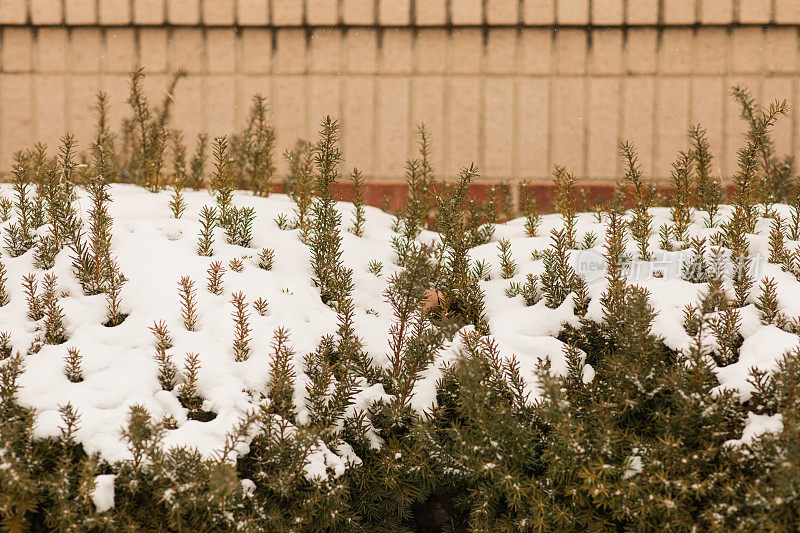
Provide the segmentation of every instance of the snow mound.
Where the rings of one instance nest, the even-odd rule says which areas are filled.
[[[194,447],[207,458],[223,447],[226,434],[260,402],[267,389],[270,343],[277,328],[288,329],[298,375],[295,401],[301,421],[304,408],[303,354],[313,351],[323,336],[337,331],[337,314],[322,302],[312,279],[309,248],[300,241],[298,230],[280,229],[277,218],[293,219],[294,204],[283,194],[265,198],[237,192],[233,203],[255,209],[252,246],[246,248],[227,244],[222,230],[216,229],[213,258],[196,255],[200,209],[215,202],[208,192],[185,192],[187,208],[181,219],[171,218],[168,192],[154,194],[132,185],[113,185],[110,213],[114,220],[112,250],[127,281],[121,295],[126,320],[116,327],[104,327],[106,307],[105,295],[85,296],[72,272],[70,250],[65,249],[57,256],[54,268],[66,321],[68,341],[60,345],[46,345],[37,353],[24,356],[18,402],[36,409],[36,436],[58,437],[62,423],[59,408],[70,402],[82,416],[75,439],[90,453],[99,452],[105,460],[118,461],[131,457],[121,434],[133,405],[143,405],[157,421],[169,417],[174,427],[166,432],[164,445]],[[485,295],[487,323],[503,359],[517,359],[532,402],[539,396],[534,370],[539,362],[548,358],[554,373],[566,373],[565,345],[557,337],[566,325],[579,326],[571,297],[554,310],[541,301],[528,307],[522,297],[505,294],[511,282],[524,284],[528,274],[541,275],[545,266],[534,254],[550,246],[549,230],[563,226],[560,215],[544,215],[538,237],[526,237],[522,218],[497,226],[492,242],[471,249],[471,259],[484,261],[490,268],[489,279],[479,282]],[[367,206],[364,237],[342,230],[342,260],[353,272],[356,330],[374,364],[387,366],[388,336],[393,311],[383,296],[390,276],[398,270],[392,245],[394,216]],[[657,314],[652,329],[673,350],[684,350],[691,340],[684,328],[684,307],[697,302],[706,285],[682,280],[679,273],[686,254],[664,252],[628,280],[647,289]],[[799,344],[797,335],[759,322],[758,311],[751,305],[740,310],[744,340],[738,362],[716,370],[722,388],[732,388],[745,401],[752,392],[747,377],[751,366],[770,371],[783,353]],[[152,325],[163,320],[175,342],[170,353],[182,373],[185,354],[196,353],[199,358],[198,392],[206,400],[201,409],[216,415],[209,421],[190,420],[175,391],[164,391],[159,384]],[[24,354],[38,335],[37,324],[28,319],[21,278],[36,271],[31,251],[15,259],[3,252],[11,301],[0,309],[0,331],[9,332],[14,349]],[[436,386],[443,369],[460,354],[460,334],[441,349],[416,386],[410,405],[422,413],[436,403]],[[242,290],[249,304],[262,297],[269,305],[263,317],[250,306],[251,352],[247,361],[235,362],[233,351],[234,328],[232,294]],[[800,315],[800,282],[776,266],[763,263],[756,276],[756,288],[761,277],[772,276],[777,281],[780,311],[790,318]],[[331,470],[340,475],[348,461],[358,461],[351,450],[329,450],[321,442],[304,472],[311,479]],[[199,316],[196,331],[186,331],[181,314],[177,282],[185,275],[195,281]],[[579,241],[590,231],[598,237],[593,248],[572,252],[575,261],[601,257],[605,226],[592,214],[580,214],[576,227]],[[606,288],[605,277],[584,272],[591,301],[585,318],[598,321],[603,317],[598,298]],[[83,357],[83,381],[73,384],[64,374],[64,358],[73,346]],[[517,270],[512,278],[502,280],[497,240],[509,239]],[[113,477],[99,476],[95,496],[98,509],[113,506]],[[363,387],[350,411],[362,409],[387,396],[382,386]],[[219,261],[225,266],[222,295],[206,291],[210,262]],[[258,252],[264,247],[276,252],[272,270],[259,269]],[[352,227],[353,205],[339,202],[343,230]],[[656,207],[653,228],[669,222],[669,210]],[[690,231],[691,235],[708,235],[699,212]],[[79,191],[79,204],[85,220],[89,202],[84,191]],[[240,259],[244,266],[239,273],[228,266],[231,260]],[[372,260],[383,264],[380,275],[369,271]],[[590,383],[594,369],[586,367],[583,380]],[[754,238],[753,251],[763,253],[759,239]],[[10,197],[10,187],[3,185],[0,192]],[[788,208],[776,206],[785,218]]]

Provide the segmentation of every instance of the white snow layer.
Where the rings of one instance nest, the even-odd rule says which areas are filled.
[[[298,420],[304,420],[302,355],[313,350],[322,336],[336,331],[337,314],[322,303],[313,281],[308,247],[300,241],[297,230],[280,230],[275,220],[281,214],[292,220],[293,203],[283,194],[262,198],[237,192],[234,203],[256,209],[251,248],[228,245],[221,230],[216,229],[213,258],[196,255],[200,209],[214,201],[207,191],[185,193],[188,206],[181,220],[171,219],[169,192],[154,194],[134,186],[115,185],[111,188],[114,225],[112,250],[128,280],[121,293],[126,320],[115,328],[104,327],[106,306],[105,295],[85,296],[71,270],[71,250],[61,251],[52,270],[57,276],[69,341],[24,357],[24,372],[20,379],[19,402],[37,410],[36,436],[59,436],[59,407],[70,401],[82,417],[76,437],[88,453],[99,452],[106,460],[117,461],[131,457],[120,434],[133,404],[142,404],[156,420],[172,415],[178,426],[166,433],[166,446],[192,446],[208,457],[223,446],[226,434],[267,390],[269,344],[277,327],[287,328],[296,354]],[[532,401],[539,397],[534,372],[537,362],[549,357],[553,373],[565,373],[564,343],[555,338],[566,323],[577,324],[571,297],[555,310],[541,302],[527,308],[521,296],[509,299],[505,293],[510,281],[524,283],[527,273],[541,274],[543,261],[533,259],[530,252],[548,248],[550,230],[562,226],[560,215],[544,215],[538,238],[526,238],[522,218],[497,226],[493,242],[472,249],[472,260],[485,260],[491,267],[491,280],[482,281],[490,330],[504,359],[517,358]],[[354,273],[355,324],[366,350],[377,365],[387,365],[388,332],[393,312],[383,296],[390,275],[398,270],[391,244],[393,216],[368,206],[366,230],[362,238],[343,230],[343,261]],[[664,277],[640,276],[630,281],[648,288],[657,314],[652,330],[672,349],[685,349],[691,342],[683,327],[683,307],[697,301],[705,286],[680,280],[680,254],[665,253],[654,263]],[[745,339],[739,362],[716,370],[723,387],[734,388],[745,400],[751,392],[747,379],[750,366],[770,370],[785,351],[797,345],[797,336],[772,326],[761,326],[756,311],[743,309],[741,326]],[[162,391],[157,378],[154,338],[148,327],[164,319],[175,342],[169,352],[182,371],[185,353],[200,354],[199,392],[205,400],[203,409],[218,413],[212,422],[190,421],[175,392]],[[11,302],[0,308],[0,331],[10,332],[14,348],[25,354],[41,325],[28,321],[21,279],[34,271],[32,251],[13,259],[3,250]],[[263,297],[270,305],[265,317],[250,309],[251,355],[245,362],[234,362],[231,294],[243,290],[249,303]],[[458,356],[459,335],[436,355],[434,364],[424,371],[410,401],[421,412],[436,404],[435,387],[443,366]],[[308,477],[342,474],[346,462],[358,461],[350,449],[328,450],[321,442],[305,471]],[[197,332],[184,329],[179,303],[178,280],[187,274],[196,282],[199,317]],[[767,264],[764,271],[778,280],[780,308],[791,317],[800,315],[800,282]],[[578,223],[578,240],[591,231],[597,235],[596,246],[577,258],[602,259],[603,227],[592,214],[581,214]],[[518,269],[512,280],[501,280],[497,241],[508,237]],[[587,318],[601,320],[600,298],[606,283],[601,273],[587,276],[590,303]],[[69,347],[76,347],[83,357],[83,382],[71,383],[64,374],[64,358]],[[207,271],[212,260],[225,264],[222,296],[206,291]],[[351,412],[387,396],[379,385],[362,390]],[[257,267],[260,248],[275,250],[274,268],[268,272]],[[98,508],[106,502],[111,480],[98,478]],[[352,204],[340,203],[344,230],[352,225]],[[668,221],[668,209],[656,208],[654,228]],[[693,235],[708,235],[699,213],[692,229]],[[243,260],[243,272],[233,272],[227,264],[233,257]],[[367,271],[373,259],[384,266],[380,276]],[[85,219],[89,204],[83,190],[79,202]],[[582,379],[591,381],[595,372],[587,366]],[[5,184],[0,190],[8,198],[12,190]],[[427,231],[422,238],[435,238]],[[246,452],[246,442],[237,452]]]
[[[106,475],[99,475],[95,477],[95,485],[91,494],[92,500],[98,512],[104,512],[114,507],[115,503],[114,483],[115,479],[115,475],[111,474]]]

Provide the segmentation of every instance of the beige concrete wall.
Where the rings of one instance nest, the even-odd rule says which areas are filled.
[[[270,98],[282,151],[299,137],[312,138],[324,113],[341,117],[346,165],[357,165],[374,180],[401,180],[405,160],[414,154],[414,125],[424,121],[433,135],[435,169],[450,175],[472,160],[479,164],[484,181],[530,178],[547,180],[553,163],[561,163],[588,180],[612,180],[618,173],[616,140],[629,137],[640,147],[642,163],[650,176],[665,177],[690,125],[701,121],[708,129],[718,168],[726,176],[732,171],[743,128],[727,92],[732,83],[746,84],[759,99],[786,98],[793,109],[800,104],[799,0],[0,0],[0,168],[7,171],[12,153],[40,139],[53,146],[64,131],[74,132],[84,143],[92,133],[94,92],[103,89],[111,95],[115,120],[127,114],[127,72],[137,64],[146,67],[149,94],[159,101],[171,72],[183,67],[190,74],[177,89],[174,122],[189,138],[198,132],[229,133],[243,126],[251,94],[259,92]],[[800,121],[795,116],[778,124],[776,142],[781,151],[799,152]]]

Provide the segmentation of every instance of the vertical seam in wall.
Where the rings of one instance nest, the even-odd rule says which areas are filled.
[[[310,109],[311,93],[311,86],[312,82],[310,72],[310,53],[312,34],[312,29],[307,26],[306,21],[306,4],[304,1],[303,23],[303,27],[300,31],[304,32],[304,42],[305,50],[302,59],[303,63],[301,74],[303,83],[303,111],[304,115],[302,136],[305,138],[310,138],[314,135],[317,125],[316,121],[311,115]]]
[[[414,69],[413,60],[414,62],[413,49],[414,30],[413,25],[400,29],[396,30],[410,33],[411,41],[409,44],[411,56],[411,64],[408,73],[402,76],[406,83],[407,103],[407,135],[406,154],[405,161],[412,158],[415,141],[415,131],[414,127],[415,117],[414,110],[413,75]],[[396,177],[400,180],[404,179],[402,169],[400,175]],[[383,70],[384,57],[382,54],[381,59],[381,67]],[[413,19],[413,9],[410,14],[410,20]]]
[[[621,28],[622,37],[620,45],[621,69],[621,74],[617,80],[618,100],[617,119],[617,126],[616,137],[614,147],[615,152],[614,163],[614,174],[611,178],[615,179],[622,174],[622,165],[620,157],[616,153],[618,146],[622,139],[624,129],[626,92],[625,79],[629,77],[628,46],[628,41],[630,28],[628,26]],[[627,0],[623,4],[623,20],[627,20]]]
[[[375,141],[372,147],[373,161],[376,168],[376,177],[380,179],[385,178],[385,171],[381,157],[381,152],[380,148],[381,140],[381,135],[382,117],[379,111],[381,108],[381,98],[379,78],[376,71],[369,73],[372,82],[372,86],[374,107],[374,136]]]
[[[31,140],[35,143],[38,136],[38,117],[35,111],[38,107],[38,76],[40,71],[39,64],[39,53],[40,37],[38,28],[34,28],[32,32],[32,43],[33,47],[32,60],[32,68],[29,83],[30,102],[29,106],[31,115],[30,120]]]
[[[790,113],[789,119],[790,119],[791,132],[790,136],[791,138],[790,155],[795,156],[797,149],[797,113]],[[792,110],[797,101],[797,91],[798,85],[797,80],[797,76],[791,76],[791,82],[792,86],[791,90],[790,105]],[[795,28],[795,32],[798,37],[798,48],[800,48],[800,31]],[[799,71],[797,60],[794,67],[795,72]]]
[[[65,128],[67,133],[74,133],[72,124],[71,103],[69,85],[72,79],[74,71],[74,63],[72,59],[73,39],[76,29],[69,27],[66,28],[67,36],[67,55],[65,68],[66,72],[63,76],[62,85],[62,89],[64,96],[64,105],[62,111]],[[65,17],[65,11],[62,11]]]
[[[698,28],[696,27],[691,30],[691,53],[692,61],[690,75],[688,79],[688,103],[687,124],[685,124],[685,132],[688,132],[692,124],[696,122],[694,115],[694,105],[695,85],[700,75],[698,68],[697,61],[699,49],[698,36]],[[696,5],[700,5],[698,1]]]
[[[449,108],[451,88],[450,87],[451,77],[447,75],[449,69],[450,55],[452,40],[452,29],[448,27],[445,31],[444,48],[445,61],[444,62],[444,72],[441,74],[442,78],[443,95],[442,104],[442,138],[440,142],[442,153],[442,167],[440,170],[442,178],[446,178],[450,161],[449,138],[448,132],[450,117],[450,110]],[[447,0],[447,18],[449,21],[449,0]]]
[[[487,109],[486,104],[488,47],[489,29],[484,25],[482,32],[481,60],[479,63],[479,84],[478,101],[477,156],[478,176],[480,179],[481,174],[486,172],[486,163],[487,159],[485,151],[488,144],[485,137],[487,130],[485,122]],[[464,160],[464,164],[468,163]]]
[[[725,63],[723,73],[721,77],[723,96],[721,100],[721,159],[719,162],[719,169],[722,177],[728,174],[728,144],[729,138],[727,125],[728,121],[728,110],[726,94],[729,79],[733,71],[733,30],[730,26],[726,31],[728,37],[725,49]]]
[[[201,79],[201,88],[202,122],[202,132],[209,132],[209,118],[208,93],[208,36],[206,27],[200,28],[202,38]],[[210,143],[213,139],[213,135],[209,141]]]
[[[338,81],[339,88],[338,99],[338,105],[340,118],[343,130],[346,131],[348,126],[345,122],[346,118],[347,85],[344,73],[345,50],[344,45],[344,29],[334,29],[338,34],[338,38],[340,67],[335,75]],[[349,151],[346,136],[342,134],[341,141],[342,151],[347,159]],[[338,5],[340,20],[344,20],[343,9],[343,4],[341,0]],[[372,177],[371,170],[362,167],[362,172],[368,177]]]
[[[520,124],[520,110],[521,108],[519,87],[522,70],[521,66],[522,62],[522,28],[518,23],[515,33],[515,45],[514,74],[512,88],[512,174],[514,178],[512,181],[517,180],[521,177],[521,161],[520,148],[521,142],[520,135],[521,131]],[[511,208],[514,213],[519,212],[519,193],[518,188],[509,183],[511,198]],[[522,20],[522,1],[520,0],[518,7],[517,18],[518,22]]]
[[[555,120],[553,111],[555,95],[554,88],[555,83],[554,76],[554,72],[557,68],[558,54],[556,39],[556,32],[559,30],[554,26],[550,26],[550,37],[551,41],[550,48],[550,66],[547,81],[547,86],[548,118],[547,141],[547,155],[546,153],[547,164],[542,179],[546,179],[553,165],[553,160],[554,156],[553,152],[554,136],[553,132],[555,123]]]
[[[5,153],[4,136],[3,132],[4,130],[3,124],[0,121],[0,161],[2,161],[2,154]],[[0,82],[0,117],[4,117],[4,110],[2,94],[3,94],[2,82]],[[0,28],[0,51],[1,51],[5,37],[6,28]],[[4,67],[5,66],[0,64],[0,74],[5,74],[3,71]],[[28,52],[32,58],[32,52],[29,45],[29,49]],[[5,76],[0,76],[1,81]]]
[[[758,84],[756,101],[763,104],[765,78],[770,74],[768,65],[766,59],[767,54],[761,54],[760,68],[758,76]],[[769,33],[767,26],[762,26],[761,32],[762,36],[762,51],[764,48],[769,49],[768,43]]]
[[[269,31],[270,48],[269,47],[270,61],[267,73],[265,73],[268,77],[270,101],[273,102],[272,109],[276,109],[274,103],[277,102],[277,83],[275,73],[277,32],[277,28],[273,27],[267,31]],[[270,23],[272,20],[272,5],[271,0],[269,0],[268,7],[268,16]],[[276,132],[278,140],[282,132],[278,131],[276,127]],[[290,140],[288,146],[290,150],[294,147]]]
[[[520,106],[519,88],[522,56],[521,51],[521,35],[522,29],[518,26],[515,31],[515,41],[514,74],[512,88],[512,144],[511,148],[512,152],[512,175],[518,178],[521,174],[520,147]],[[512,206],[516,212],[518,201],[516,190],[512,188]]]
[[[584,53],[584,71],[581,77],[582,86],[582,103],[583,107],[582,128],[583,137],[582,156],[582,176],[588,176],[589,138],[589,88],[591,76],[590,71],[591,67],[590,60],[590,49],[593,45],[592,34],[590,28],[584,28],[584,39],[585,45],[583,49]]]
[[[243,95],[242,70],[242,33],[239,27],[235,27],[231,29],[234,33],[235,40],[234,75],[233,73],[234,82],[234,98],[235,106],[234,123],[236,132],[241,130],[248,110],[249,95]],[[236,20],[236,7],[237,1],[234,4],[234,20]]]
[[[663,46],[663,29],[658,29],[656,36],[656,57],[655,72],[653,78],[652,97],[653,105],[651,119],[651,151],[649,165],[645,167],[647,169],[645,174],[650,176],[651,179],[655,177],[656,171],[656,162],[660,154],[660,148],[658,142],[658,114],[660,109],[659,104],[659,90],[662,79],[662,71],[661,62]],[[659,20],[661,20],[661,8],[663,8],[663,2],[659,1]]]

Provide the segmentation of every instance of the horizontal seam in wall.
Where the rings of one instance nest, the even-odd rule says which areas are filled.
[[[173,23],[151,24],[105,24],[99,23],[77,24],[0,23],[0,28],[10,27],[49,28],[159,28],[169,29],[173,28],[244,29],[250,28],[271,29],[412,29],[443,29],[448,30],[469,29],[561,29],[604,30],[619,29],[623,30],[638,29],[682,29],[687,30],[721,28],[727,29],[744,28],[800,28],[800,21],[793,23],[765,23],[685,24],[611,24],[607,25],[585,24],[471,24],[449,25],[371,24],[274,24],[258,25],[236,24],[189,24]]]

